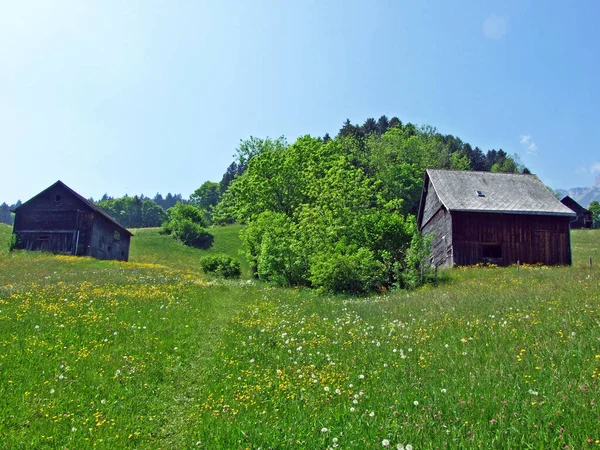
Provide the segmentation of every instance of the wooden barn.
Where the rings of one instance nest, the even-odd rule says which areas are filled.
[[[593,228],[593,221],[592,212],[582,206],[570,197],[566,195],[561,201],[561,203],[571,209],[576,215],[576,220],[572,222],[570,228],[573,229],[578,229],[585,228],[589,229]]]
[[[434,233],[432,264],[444,267],[482,263],[505,265],[520,263],[541,263],[549,265],[571,265],[570,230],[569,223],[575,219],[575,213],[559,202],[556,198],[535,175],[427,169],[425,174],[423,190],[418,215],[418,226],[423,234]]]
[[[61,182],[58,181],[15,209],[15,218],[13,232],[17,237],[17,247],[22,249],[44,251],[71,255],[90,256],[100,259],[128,260],[130,241],[132,233],[118,223],[108,214]]]

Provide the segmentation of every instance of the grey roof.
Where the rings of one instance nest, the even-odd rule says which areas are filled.
[[[429,178],[440,200],[449,211],[464,211],[498,213],[574,216],[574,212],[559,201],[534,174],[514,174],[468,171],[462,171],[427,169],[425,180]],[[480,190],[483,196],[477,195]]]

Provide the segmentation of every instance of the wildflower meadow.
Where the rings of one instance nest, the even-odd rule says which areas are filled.
[[[600,232],[589,230],[572,232],[574,259],[573,267],[462,268],[441,272],[437,284],[411,291],[396,291],[368,297],[325,296],[306,289],[284,289],[250,280],[248,266],[243,260],[241,281],[206,277],[200,270],[198,259],[209,252],[186,248],[152,230],[136,230],[128,263],[6,250],[11,228],[0,226],[0,448],[197,448],[216,449],[320,448],[395,449],[490,448],[600,448],[600,420],[598,378],[600,374]],[[238,257],[237,227],[215,228],[215,251]]]

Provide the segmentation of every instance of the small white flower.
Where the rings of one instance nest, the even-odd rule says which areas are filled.
[[[250,358],[250,363],[254,363],[255,361],[253,357],[251,360]]]
[[[407,444],[407,447],[406,445],[405,450],[413,450],[413,448],[411,444]]]
[[[174,347],[174,351],[177,351],[178,349],[178,347]]]
[[[365,378],[364,374],[360,374],[359,377],[359,379],[364,379]]]
[[[350,410],[350,412],[353,412],[351,413],[355,412],[355,408],[353,407],[351,407]]]
[[[71,430],[73,433],[77,431],[77,428],[73,427],[72,428]]]
[[[370,417],[374,417],[375,415],[375,414],[373,411],[369,413],[369,415]]]
[[[382,446],[387,447],[391,446],[390,445],[390,441],[386,439],[383,439],[381,443],[382,443]]]
[[[338,443],[338,438],[336,437],[335,436],[332,440],[332,441],[334,444]]]
[[[39,325],[37,325],[33,328],[38,329],[40,328]]]
[[[101,404],[105,404],[106,402],[105,398],[104,400],[103,398],[101,401]]]
[[[324,427],[321,429],[322,434],[323,433],[327,433],[329,431],[328,428]]]
[[[119,376],[121,373],[121,372],[118,368],[115,373],[115,376]]]
[[[396,449],[399,450],[405,450],[403,444],[397,444],[397,445]]]
[[[324,389],[325,392],[329,392],[330,390],[331,389],[327,386],[325,386]]]
[[[419,405],[419,402],[415,400],[413,403],[416,407],[417,406]]]
[[[447,389],[443,388],[441,390],[442,393],[446,393],[447,391]]]
[[[53,390],[52,388],[50,391],[50,394],[54,394],[55,392],[54,388]]]
[[[340,389],[336,389],[335,392],[336,394],[340,394],[341,392],[341,390]]]

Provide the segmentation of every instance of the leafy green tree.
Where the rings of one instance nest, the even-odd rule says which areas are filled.
[[[147,199],[142,202],[141,212],[142,214],[142,227],[158,227],[162,225],[168,218],[167,214],[164,209],[152,200]]]
[[[193,223],[197,224],[202,227],[206,227],[206,222],[202,210],[194,206],[189,204],[185,204],[178,202],[172,207],[167,210],[167,216],[170,221],[176,221],[187,220]]]
[[[215,182],[206,181],[190,195],[189,202],[192,205],[209,212],[219,203],[221,195],[220,188],[220,184]]]
[[[588,210],[593,213],[592,214],[593,226],[595,228],[600,228],[600,203],[595,200],[590,203]]]

